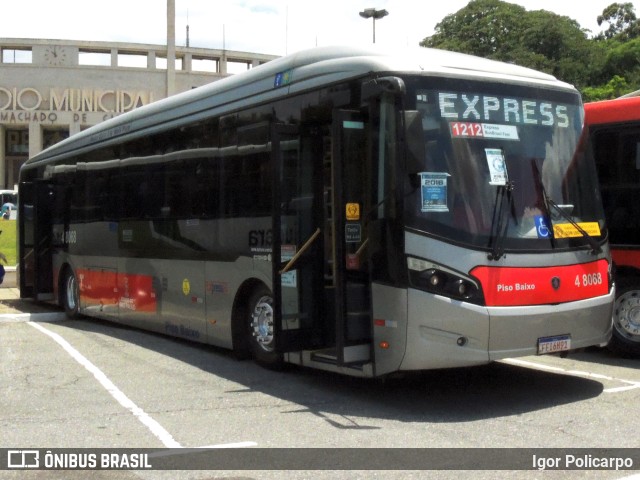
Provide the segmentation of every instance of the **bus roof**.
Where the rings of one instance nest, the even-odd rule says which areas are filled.
[[[616,99],[595,102],[585,103],[585,123],[590,125],[618,123],[628,121],[640,119],[640,97],[628,97]]]
[[[258,104],[290,94],[373,73],[396,72],[462,76],[514,82],[559,88],[574,89],[571,85],[559,81],[553,76],[527,68],[459,53],[435,49],[421,48],[390,52],[369,47],[320,47],[298,52],[269,62],[246,72],[228,77],[198,88],[169,97],[120,115],[72,136],[36,155],[25,163],[25,167],[71,154],[80,153],[98,144],[106,146],[157,126],[169,124],[179,125],[187,117],[192,120],[214,114],[222,114],[233,111],[244,105],[250,99],[250,104]]]

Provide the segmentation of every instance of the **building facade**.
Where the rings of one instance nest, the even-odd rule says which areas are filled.
[[[200,86],[272,60],[277,56],[221,50],[181,47],[169,50],[162,45],[34,39],[0,39],[0,188],[12,189],[17,185],[20,166],[30,157],[56,142],[112,117],[168,96]]]

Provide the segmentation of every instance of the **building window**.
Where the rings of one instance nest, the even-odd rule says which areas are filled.
[[[218,63],[215,59],[207,58],[201,58],[193,57],[192,62],[192,71],[203,72],[218,73]]]
[[[111,66],[111,52],[102,51],[80,50],[78,59],[79,65],[94,66]]]
[[[147,68],[147,55],[140,53],[118,53],[117,63],[119,67],[124,67]]]
[[[2,58],[2,63],[24,64],[28,64],[32,63],[32,52],[31,48],[1,48]]]
[[[69,130],[53,129],[44,129],[43,132],[43,150],[69,137]]]
[[[5,134],[6,142],[5,144],[6,148],[6,154],[10,156],[24,156],[29,154],[29,134],[28,129],[7,129]]]
[[[162,69],[166,70],[167,68],[167,58],[165,57],[160,56],[156,56],[156,68],[158,69]],[[176,57],[175,62],[175,70],[180,71],[183,69],[183,59],[180,57]]]

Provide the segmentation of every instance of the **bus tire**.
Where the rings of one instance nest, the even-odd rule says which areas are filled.
[[[619,282],[619,287],[616,293],[616,298],[613,311],[613,328],[612,337],[608,347],[612,352],[624,357],[640,358],[640,283],[634,282]]]
[[[79,289],[77,280],[72,268],[66,268],[62,281],[61,296],[61,300],[66,314],[69,319],[77,319],[80,315]]]
[[[249,298],[247,312],[247,340],[254,359],[257,363],[267,368],[278,369],[282,367],[283,361],[283,356],[275,351],[274,313],[273,308],[273,296],[269,289],[263,284],[254,289]]]

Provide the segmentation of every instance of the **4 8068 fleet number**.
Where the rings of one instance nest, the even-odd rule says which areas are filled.
[[[581,287],[586,287],[590,286],[601,285],[603,282],[602,274],[598,272],[599,273],[586,274],[580,275],[576,275],[575,282],[576,287],[580,288]]]

